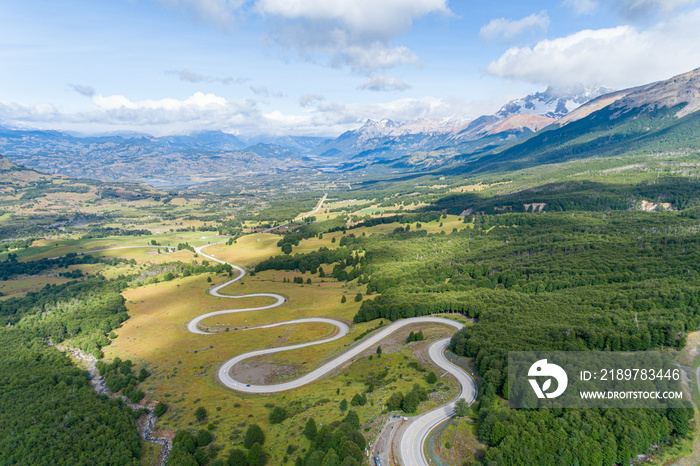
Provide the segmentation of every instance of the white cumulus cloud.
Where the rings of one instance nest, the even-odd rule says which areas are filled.
[[[0,121],[16,123],[31,122],[52,122],[61,119],[61,113],[53,105],[47,104],[30,105],[4,100],[0,100]]]
[[[539,13],[533,14],[519,20],[512,20],[504,18],[498,18],[492,19],[489,23],[482,27],[479,33],[479,37],[484,40],[490,42],[510,42],[530,32],[541,31],[546,31],[550,23],[550,19],[545,10]]]
[[[343,29],[359,36],[368,36],[372,39],[384,39],[395,36],[408,30],[414,19],[433,12],[450,13],[445,0],[340,0],[336,1],[320,0],[259,0],[256,4],[258,10],[264,14],[269,14],[290,19],[302,19],[321,22],[336,22],[344,27]]]
[[[397,121],[406,121],[420,118],[439,119],[457,116],[464,118],[495,112],[502,103],[499,99],[491,101],[472,101],[459,98],[439,98],[428,96],[420,98],[404,98],[385,102],[360,104],[322,103],[324,97],[319,94],[308,94],[301,99],[308,105],[302,112],[284,112],[278,109],[263,111],[255,100],[230,100],[217,95],[198,92],[184,99],[167,98],[161,99],[133,100],[123,95],[93,96],[94,107],[88,110],[70,113],[60,111],[48,104],[32,106],[0,100],[0,120],[24,126],[86,132],[136,131],[149,133],[158,136],[170,134],[183,134],[199,130],[219,130],[240,135],[290,135],[335,137],[346,131],[360,127],[368,118],[379,119],[388,118]],[[314,107],[310,106],[313,102],[320,103]]]
[[[158,0],[163,4],[224,28],[230,27],[238,17],[260,16],[268,26],[267,39],[282,49],[294,51],[305,59],[324,62],[333,66],[349,65],[355,72],[368,73],[400,64],[415,63],[419,60],[414,53],[404,46],[390,44],[395,39],[409,30],[415,20],[430,14],[452,14],[445,0],[260,0],[251,1],[237,0]]]
[[[584,30],[568,36],[539,42],[533,47],[510,48],[499,58],[488,65],[487,72],[502,77],[542,84],[568,85],[573,83],[600,84],[620,88],[638,85],[667,78],[697,68],[700,64],[700,48],[696,46],[700,41],[700,8],[691,12],[677,16],[644,30],[629,25],[597,30]]]

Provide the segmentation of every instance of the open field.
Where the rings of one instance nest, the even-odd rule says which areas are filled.
[[[207,253],[226,261],[233,263],[242,267],[252,267],[257,263],[264,259],[281,253],[280,248],[276,246],[277,242],[281,239],[281,236],[270,233],[259,233],[255,234],[249,234],[237,239],[235,244],[228,246],[225,244],[216,244],[206,249]]]
[[[0,260],[5,260],[10,252],[17,255],[19,261],[34,260],[63,256],[69,253],[83,253],[91,251],[99,251],[90,253],[97,256],[109,256],[130,258],[134,255],[145,257],[151,257],[160,247],[163,253],[166,246],[171,248],[186,242],[193,246],[197,246],[226,240],[226,238],[219,238],[212,232],[172,232],[163,235],[127,236],[88,239],[55,239],[38,241],[36,245],[29,248],[16,251],[8,251],[0,253]],[[152,249],[130,249],[103,251],[97,250],[133,246],[141,246],[150,245],[154,239],[159,245],[152,245]],[[183,254],[188,252],[179,251]]]
[[[8,299],[8,298],[24,296],[26,293],[38,291],[47,285],[67,283],[71,280],[63,277],[51,276],[36,276],[20,279],[0,281],[0,292],[4,294],[0,299]]]

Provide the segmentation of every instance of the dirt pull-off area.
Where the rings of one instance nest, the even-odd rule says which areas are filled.
[[[281,365],[274,363],[264,361],[270,357],[265,355],[265,357],[253,358],[239,363],[234,366],[230,373],[233,378],[241,382],[259,385],[267,385],[277,383],[292,378],[300,373],[301,366],[287,365]]]
[[[394,440],[397,432],[403,423],[403,416],[397,415],[390,415],[380,432],[372,448],[370,456],[372,459],[371,464],[374,465],[373,457],[377,456],[380,458],[381,464],[387,466],[396,465],[399,463],[394,460],[393,449]]]

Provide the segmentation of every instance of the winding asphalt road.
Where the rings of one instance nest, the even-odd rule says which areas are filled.
[[[400,442],[400,453],[403,465],[409,466],[427,466],[428,462],[424,453],[424,446],[431,431],[440,424],[454,415],[454,405],[458,399],[464,398],[470,406],[476,400],[477,388],[473,378],[460,368],[450,362],[445,356],[445,351],[449,345],[450,338],[433,342],[429,349],[429,357],[437,365],[454,376],[458,380],[460,387],[460,394],[449,403],[433,410],[411,419],[411,422],[402,435]]]
[[[326,339],[295,345],[258,350],[242,354],[228,360],[219,368],[218,377],[220,383],[234,390],[250,393],[273,393],[294,389],[313,382],[331,372],[401,328],[412,324],[443,324],[459,329],[463,328],[463,324],[449,319],[427,316],[406,319],[392,323],[366,338],[335,358],[309,373],[290,382],[271,385],[252,385],[237,381],[230,376],[231,368],[240,362],[253,357],[322,344],[337,340],[349,334],[349,327],[343,322],[326,318],[305,318],[256,327],[248,329],[265,328],[301,323],[318,322],[335,326],[338,330],[335,334]],[[429,357],[435,364],[454,376],[458,380],[460,387],[460,394],[449,403],[433,410],[411,419],[400,440],[400,462],[405,466],[429,466],[423,448],[430,432],[438,425],[454,415],[454,405],[459,398],[465,398],[470,406],[476,398],[477,390],[475,382],[468,374],[445,358],[444,353],[451,339],[447,338],[434,342],[429,348]],[[235,296],[220,294],[221,289],[243,278],[247,274],[244,269],[203,252],[204,248],[218,243],[195,247],[197,254],[216,262],[229,265],[238,271],[238,277],[210,288],[210,294],[214,297],[236,299],[250,297],[268,297],[274,299],[273,303],[265,306],[217,311],[200,315],[188,323],[187,330],[193,333],[205,335],[212,334],[199,329],[198,325],[202,320],[218,315],[270,309],[284,304],[285,298],[279,294],[269,293],[259,293]],[[154,247],[152,244],[147,246],[127,246],[86,251],[85,253],[121,249]],[[700,377],[700,368],[696,376]]]
[[[339,330],[329,338],[301,344],[252,351],[239,355],[224,362],[217,372],[218,379],[221,384],[236,391],[259,394],[280,392],[294,389],[313,382],[335,370],[405,326],[416,324],[441,324],[451,326],[458,330],[463,328],[464,324],[445,318],[425,316],[400,320],[385,327],[364,339],[336,357],[309,373],[289,382],[269,385],[252,385],[235,380],[230,374],[232,367],[249,358],[307,347],[326,343],[340,339],[349,334],[349,327],[344,323],[333,319],[323,318],[308,318],[282,322],[254,328],[266,328],[300,323],[319,322],[335,326]],[[438,425],[454,415],[454,405],[459,398],[463,398],[471,405],[476,398],[477,390],[475,382],[465,371],[448,361],[444,353],[451,339],[447,338],[435,342],[429,348],[429,357],[438,366],[454,376],[460,384],[460,394],[449,403],[424,414],[412,418],[400,441],[401,464],[408,466],[429,466],[423,448],[430,432]],[[220,294],[221,289],[241,279],[245,274],[245,270],[232,264],[228,264],[240,272],[236,278],[211,288],[211,295],[223,298],[270,297],[276,301],[268,306],[217,311],[201,315],[190,321],[187,327],[190,332],[207,335],[211,333],[199,330],[198,324],[203,320],[212,316],[269,309],[282,305],[286,301],[283,296],[272,293],[262,293],[234,296]],[[197,254],[226,265],[226,262],[203,252],[208,245],[195,248]]]
[[[203,320],[213,316],[270,309],[281,305],[285,302],[285,298],[280,295],[272,293],[259,293],[235,296],[229,295],[224,295],[219,292],[221,289],[241,279],[245,276],[246,272],[243,268],[228,263],[203,252],[203,248],[213,245],[213,244],[201,246],[194,248],[197,254],[220,263],[229,265],[239,272],[238,276],[222,284],[215,286],[210,289],[210,294],[214,297],[235,299],[255,297],[267,297],[272,298],[276,301],[269,305],[259,307],[235,309],[216,311],[204,314],[197,317],[188,323],[187,330],[193,333],[208,335],[212,333],[203,331],[198,328],[198,324]],[[319,344],[320,342],[314,343]]]

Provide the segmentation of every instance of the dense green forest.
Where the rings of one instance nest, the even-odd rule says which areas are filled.
[[[527,204],[546,203],[545,210],[549,212],[568,211],[593,211],[602,212],[610,210],[630,210],[643,200],[658,203],[671,203],[677,211],[697,206],[700,201],[698,194],[700,185],[697,179],[667,177],[637,184],[608,184],[584,180],[562,182],[542,185],[499,196],[483,196],[476,193],[457,194],[444,197],[427,208],[432,209],[444,209],[451,214],[458,215],[469,208],[475,213],[493,214],[501,212],[525,212]]]
[[[382,293],[378,298],[364,301],[354,321],[361,322],[381,318],[395,319],[440,312],[460,312],[479,321],[454,335],[450,347],[455,353],[475,358],[476,368],[483,378],[479,432],[480,439],[490,446],[485,463],[509,464],[547,464],[561,464],[562,454],[568,455],[565,464],[606,464],[629,461],[630,456],[646,452],[649,445],[685,435],[693,410],[670,410],[664,414],[652,410],[522,411],[497,408],[493,398],[498,395],[507,397],[507,352],[513,350],[641,350],[685,345],[685,333],[700,327],[700,232],[697,222],[676,214],[611,211],[605,213],[585,212],[486,215],[474,218],[474,228],[446,235],[419,235],[416,231],[354,239],[352,246],[364,252],[360,276],[369,276],[368,291]]]
[[[664,445],[675,437],[688,435],[689,421],[694,415],[693,408],[664,410],[648,409],[553,409],[513,410],[500,407],[488,390],[478,401],[478,436],[488,447],[483,464],[512,465],[597,465],[630,464],[631,459],[648,451],[651,444]]]
[[[0,462],[7,464],[85,465],[92,464],[115,465],[138,464],[141,450],[133,412],[121,402],[96,393],[89,383],[88,373],[72,365],[67,356],[47,344],[50,338],[55,344],[71,337],[75,345],[94,354],[100,354],[100,347],[109,342],[106,334],[128,317],[118,286],[99,277],[79,282],[73,282],[60,286],[48,286],[38,293],[32,293],[25,297],[0,302],[0,314],[10,325],[0,329],[0,349],[3,355],[0,366]]]
[[[0,464],[67,465],[138,465],[141,448],[133,412],[121,402],[97,394],[90,385],[87,372],[74,367],[66,356],[21,329],[1,328],[0,333],[0,350],[4,356],[0,360]]]
[[[93,264],[101,261],[89,255],[79,255],[72,253],[62,257],[54,259],[43,259],[32,261],[18,262],[16,254],[9,253],[7,260],[0,261],[0,280],[7,280],[13,276],[22,275],[35,275],[54,268],[64,268],[72,265],[83,264]]]
[[[439,312],[455,311],[479,319],[478,325],[467,327],[454,337],[452,346],[458,353],[476,357],[479,372],[502,393],[505,382],[505,356],[507,351],[537,349],[583,350],[587,349],[640,350],[663,346],[681,347],[684,343],[684,333],[700,326],[700,288],[698,281],[700,254],[696,222],[676,215],[632,212],[609,213],[513,214],[478,217],[474,228],[447,235],[435,235],[403,241],[403,247],[395,244],[397,238],[357,238],[364,249],[363,273],[370,275],[367,291],[383,293],[378,298],[364,301],[354,321],[359,322],[382,318],[396,319]]]

